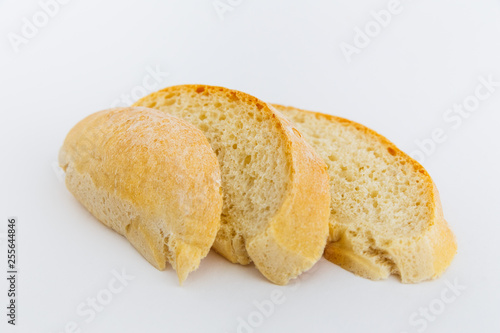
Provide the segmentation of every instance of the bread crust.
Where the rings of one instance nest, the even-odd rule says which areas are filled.
[[[247,264],[252,260],[262,274],[275,284],[284,285],[297,276],[310,268],[321,258],[328,234],[328,223],[330,195],[326,165],[310,145],[306,143],[297,129],[272,107],[259,99],[245,93],[221,87],[202,85],[184,85],[166,88],[143,98],[133,105],[156,105],[156,100],[161,100],[161,96],[173,91],[179,91],[189,94],[195,92],[214,94],[223,98],[231,96],[252,106],[270,117],[286,144],[284,148],[291,168],[291,178],[282,203],[279,209],[269,221],[264,231],[253,237],[243,240],[244,246],[243,251],[235,251],[234,245],[221,235],[225,230],[223,225],[214,244],[214,249],[233,263]]]
[[[374,280],[386,279],[391,273],[399,275],[403,283],[415,283],[430,279],[434,279],[441,275],[451,263],[457,251],[457,246],[455,237],[444,218],[438,191],[428,172],[415,160],[398,148],[388,139],[363,125],[347,119],[317,112],[303,110],[289,106],[274,104],[272,105],[279,110],[293,110],[303,112],[351,127],[361,132],[372,140],[378,141],[395,156],[400,158],[413,167],[414,172],[418,174],[426,186],[426,193],[432,206],[432,218],[427,222],[427,226],[424,232],[416,237],[395,239],[381,248],[394,263],[393,269],[388,269],[377,264],[352,249],[349,234],[339,228],[333,220],[330,221],[330,238],[324,253],[326,259],[360,276]],[[412,257],[417,257],[420,264],[417,268],[409,266],[406,264]]]
[[[66,185],[73,194],[99,221],[127,238],[132,245],[154,266],[160,270],[165,269],[167,261],[171,263],[178,275],[181,284],[188,274],[199,266],[200,260],[208,254],[220,225],[220,215],[222,207],[222,194],[220,184],[220,171],[216,157],[203,134],[187,122],[151,109],[143,108],[116,108],[95,113],[80,121],[68,134],[60,151],[59,163],[66,172]]]
[[[287,284],[290,279],[299,275],[313,266],[320,258],[327,240],[330,201],[329,178],[324,161],[318,156],[314,150],[302,137],[301,133],[284,117],[271,106],[270,111],[274,112],[281,128],[289,143],[290,159],[292,167],[292,182],[281,207],[277,213],[271,220],[267,232],[249,241],[247,245],[247,250],[258,268],[270,280],[281,285]],[[275,262],[283,261],[289,268],[285,270],[280,269],[280,266],[269,265],[269,259],[272,254],[276,254]],[[270,248],[275,247],[274,251],[270,253],[261,251],[267,246]]]

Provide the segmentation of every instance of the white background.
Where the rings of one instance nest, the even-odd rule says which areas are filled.
[[[312,1],[232,0],[233,9],[219,17],[211,0],[179,1],[73,0],[63,6],[39,31],[16,50],[9,40],[15,34],[21,36],[24,17],[30,21],[41,9],[37,1],[0,0],[0,153],[0,232],[6,233],[7,216],[18,216],[19,271],[18,326],[6,325],[6,279],[0,283],[0,332],[64,332],[67,324],[74,321],[81,332],[236,332],[242,320],[253,325],[239,330],[245,332],[500,332],[500,242],[498,238],[500,217],[500,86],[459,124],[442,119],[447,109],[473,95],[482,75],[500,81],[500,2],[492,0],[449,1],[401,0],[402,12],[391,17],[391,21],[348,63],[340,48],[342,42],[353,44],[356,26],[362,29],[374,19],[369,13],[387,8],[389,1]],[[153,268],[121,237],[97,222],[68,192],[53,166],[65,135],[73,125],[88,114],[112,106],[122,94],[139,93],[149,71],[156,69],[170,74],[159,77],[154,89],[181,83],[202,83],[220,85],[248,92],[264,100],[343,116],[372,127],[409,153],[419,150],[417,142],[430,138],[434,129],[441,128],[446,136],[423,161],[440,190],[445,215],[457,237],[458,253],[450,267],[440,279],[415,285],[402,285],[397,278],[374,282],[357,277],[322,259],[311,272],[285,288],[268,283],[253,266],[243,267],[231,264],[212,252],[181,288],[171,267],[162,273]],[[106,289],[115,269],[136,277],[93,318],[77,314],[77,308]],[[268,304],[273,292],[283,294],[268,317],[259,312],[254,302]],[[442,303],[441,295],[453,296],[446,283],[464,286],[452,302]],[[1,240],[0,271],[6,272],[5,239]],[[420,308],[433,308],[428,319],[418,314]]]

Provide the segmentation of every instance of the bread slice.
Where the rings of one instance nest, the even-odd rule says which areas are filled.
[[[144,108],[116,108],[95,113],[80,121],[68,134],[59,155],[59,164],[66,172],[66,185],[76,198],[101,222],[127,238],[134,247],[158,270],[165,270],[166,262],[170,262],[176,271],[181,284],[190,272],[198,267],[201,259],[208,254],[220,225],[220,215],[222,207],[222,196],[220,172],[216,157],[202,132],[187,122],[156,110]]]
[[[399,275],[403,283],[413,283],[438,277],[450,265],[457,248],[454,236],[443,217],[438,192],[430,176],[422,166],[400,150],[386,138],[359,124],[348,120],[328,115],[300,110],[292,107],[273,105],[292,121],[327,164],[330,177],[331,203],[330,226],[330,242],[327,246],[324,254],[327,259],[360,276],[374,280],[385,279],[391,274]]]
[[[282,285],[311,267],[322,255],[328,233],[329,199],[328,178],[325,163],[303,139],[300,134],[290,123],[263,101],[244,93],[224,88],[201,85],[185,85],[166,88],[143,98],[133,105],[155,108],[186,120],[201,129],[208,139],[218,158],[221,169],[224,198],[221,227],[214,244],[215,250],[234,263],[247,264],[253,261],[261,273],[274,283]]]

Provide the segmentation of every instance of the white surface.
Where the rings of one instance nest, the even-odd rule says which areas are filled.
[[[491,75],[500,82],[500,2],[492,0],[462,1],[402,0],[403,10],[348,64],[340,49],[340,43],[353,41],[355,27],[371,22],[370,12],[387,8],[388,1],[243,1],[219,20],[211,0],[183,1],[70,1],[16,54],[8,40],[9,32],[20,34],[24,17],[31,18],[40,8],[36,1],[4,0],[0,2],[1,185],[0,233],[5,232],[7,215],[19,216],[20,263],[18,325],[15,329],[5,324],[6,284],[0,282],[0,332],[63,332],[68,322],[77,322],[82,332],[236,332],[241,318],[251,320],[257,327],[240,332],[452,332],[500,332],[500,290],[499,283],[500,153],[500,87],[455,129],[442,118],[446,110],[475,92],[479,76]],[[289,287],[278,287],[266,281],[254,268],[232,265],[213,252],[180,288],[173,269],[158,273],[124,239],[101,225],[74,200],[51,166],[67,132],[78,121],[92,112],[109,107],[120,95],[138,89],[151,67],[170,73],[154,88],[183,83],[217,84],[245,91],[265,100],[339,115],[364,123],[388,137],[409,154],[419,148],[414,141],[429,138],[434,129],[442,127],[447,139],[423,162],[439,187],[446,217],[457,237],[459,250],[454,262],[441,279],[416,285],[402,285],[395,277],[378,283],[359,278],[324,260]],[[96,295],[112,281],[112,270],[123,270],[136,277],[89,323],[76,312],[80,303]],[[283,293],[272,314],[260,321],[254,301],[270,300],[275,289]],[[439,300],[442,294],[450,298],[446,283],[456,281],[467,288],[447,304]],[[410,323],[411,314],[431,305],[439,314],[428,320]],[[0,268],[5,273],[5,244],[3,240]]]

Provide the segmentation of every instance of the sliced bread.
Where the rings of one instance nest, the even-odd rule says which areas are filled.
[[[247,264],[253,261],[260,272],[272,282],[282,285],[311,267],[322,255],[328,234],[329,198],[328,176],[325,163],[304,140],[299,132],[268,104],[248,94],[220,87],[201,85],[183,85],[166,88],[143,98],[133,105],[154,108],[184,119],[198,127],[206,136],[218,158],[221,169],[224,198],[220,230],[214,244],[215,250],[233,263]]]
[[[403,283],[413,283],[438,277],[450,264],[457,250],[455,238],[443,216],[438,192],[431,178],[425,169],[384,137],[360,124],[341,118],[279,105],[273,106],[292,121],[327,164],[330,177],[331,205],[330,212],[330,238],[324,256],[332,262],[360,276],[374,280],[385,279],[391,274],[399,275]]]
[[[68,134],[59,155],[59,164],[66,171],[65,181],[68,189],[99,221],[127,238],[132,245],[157,269],[164,270],[167,261],[171,263],[178,275],[181,284],[188,274],[199,266],[200,260],[208,254],[220,225],[222,202],[220,171],[216,157],[203,133],[187,122],[156,110],[144,108],[116,108],[95,113],[80,121]]]

